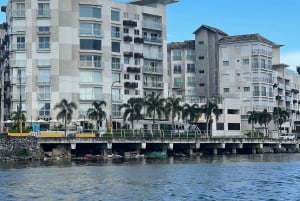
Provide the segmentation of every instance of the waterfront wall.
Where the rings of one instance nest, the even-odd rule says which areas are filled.
[[[0,160],[9,159],[40,159],[43,155],[43,151],[41,150],[36,138],[34,137],[16,137],[4,136],[0,136]]]

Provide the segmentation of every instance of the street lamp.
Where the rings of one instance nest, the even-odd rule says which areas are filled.
[[[110,133],[113,134],[112,131],[113,126],[112,122],[112,118],[113,104],[113,96],[112,92],[114,84],[116,83],[120,83],[120,80],[112,82],[111,87],[111,107],[110,122]]]

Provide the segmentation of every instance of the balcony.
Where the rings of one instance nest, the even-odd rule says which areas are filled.
[[[127,67],[127,72],[130,73],[140,73],[141,71],[141,69],[137,67]]]
[[[162,30],[162,24],[154,21],[148,20],[144,20],[143,23],[143,28],[157,30]]]
[[[124,36],[123,39],[124,42],[132,42],[132,40],[133,40],[131,36]]]
[[[143,70],[143,73],[156,74],[162,74],[163,72],[163,71],[162,67],[154,66],[156,67],[152,66],[145,66]]]
[[[148,82],[144,81],[144,88],[157,88],[162,89],[163,87],[163,82]]]
[[[122,71],[123,69],[123,64],[117,63],[112,63],[112,70],[118,71]]]
[[[104,63],[100,61],[80,61],[79,64],[80,68],[88,68],[97,69],[101,70],[99,69],[104,69]]]
[[[286,85],[285,88],[286,91],[291,91],[291,87],[288,85]]]
[[[143,58],[143,53],[134,53],[134,58]]]
[[[45,77],[43,78],[39,77],[38,75],[37,78],[37,85],[50,85],[51,83],[51,79],[49,77],[45,79]]]
[[[123,26],[136,27],[137,26],[137,22],[132,20],[123,20]]]
[[[131,52],[125,51],[127,52],[123,52],[124,57],[133,57],[133,52]]]
[[[12,17],[19,18],[25,18],[25,9],[19,9],[15,10],[12,10]]]
[[[102,38],[103,36],[103,32],[102,30],[98,30],[84,29],[81,28],[80,31],[80,36],[83,37],[93,37]]]
[[[146,58],[156,60],[163,60],[163,54],[161,53],[153,53],[145,52],[143,56],[145,57],[143,58]]]
[[[146,37],[144,37],[144,42],[151,43],[162,44],[162,42],[163,42],[161,38],[155,37],[150,38]]]
[[[51,100],[51,93],[38,93],[37,95],[37,99],[40,101],[47,100]]]
[[[125,88],[128,88],[133,89],[138,88],[138,83],[134,82],[125,82],[124,85]]]
[[[47,18],[51,17],[51,10],[49,9],[38,9],[37,11],[36,9],[36,14],[38,18]]]
[[[173,88],[182,88],[183,86],[183,82],[174,82],[173,84]]]
[[[135,37],[134,39],[134,43],[144,43],[144,39],[139,37]]]

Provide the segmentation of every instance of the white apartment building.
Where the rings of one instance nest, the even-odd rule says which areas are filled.
[[[86,112],[93,102],[103,100],[107,103],[105,110],[106,114],[112,116],[114,121],[122,122],[122,115],[120,109],[120,105],[132,97],[143,97],[148,94],[154,94],[161,93],[165,98],[168,94],[166,26],[166,5],[178,0],[138,0],[127,3],[116,2],[111,0],[47,0],[43,1],[37,0],[9,0],[8,5],[1,8],[2,12],[6,13],[7,18],[6,23],[7,36],[3,40],[8,48],[3,48],[2,52],[8,52],[8,56],[2,63],[4,81],[2,107],[4,107],[3,120],[9,119],[12,111],[16,111],[17,107],[21,102],[22,110],[26,111],[27,120],[34,120],[43,119],[48,121],[56,118],[57,111],[53,111],[53,106],[64,98],[77,104],[78,109],[72,118],[79,119],[86,118]]]

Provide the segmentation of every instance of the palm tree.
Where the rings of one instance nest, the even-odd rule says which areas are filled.
[[[73,110],[77,109],[77,105],[73,102],[71,102],[69,103],[66,99],[62,99],[60,102],[54,105],[54,110],[59,109],[61,109],[60,110],[57,115],[57,120],[62,119],[64,121],[65,129],[65,137],[66,135],[67,123],[71,123],[70,122],[72,118]]]
[[[143,99],[141,98],[130,98],[127,102],[127,103],[122,104],[120,108],[121,109],[125,108],[124,114],[123,115],[123,119],[125,123],[126,119],[130,119],[128,120],[131,121],[131,127],[133,132],[134,130],[134,120],[138,120],[142,119],[141,110],[142,112],[143,106]]]
[[[181,99],[182,98],[177,97],[177,98],[173,96],[174,97],[169,97],[166,99],[165,110],[165,116],[168,117],[171,113],[172,125],[172,131],[174,128],[174,123],[176,116],[177,116],[179,120],[182,110],[182,106],[180,105]]]
[[[272,115],[265,109],[263,111],[258,113],[258,122],[260,125],[264,125],[265,129],[265,132],[267,136],[267,126],[272,119]]]
[[[100,134],[100,130],[103,119],[107,117],[106,116],[105,110],[104,112],[102,108],[104,105],[104,107],[106,106],[106,102],[104,101],[98,101],[100,102],[94,101],[92,104],[92,108],[89,108],[87,111],[87,115],[89,119],[96,119],[98,127],[99,132]]]
[[[254,126],[258,121],[258,112],[257,112],[253,110],[254,111],[248,111],[247,114],[249,115],[248,120],[249,125],[251,122],[252,126],[252,128],[251,137],[254,131]]]
[[[186,103],[183,105],[182,118],[187,120],[190,123],[197,121],[200,115],[199,112],[200,112],[199,109],[200,109],[198,104],[194,103],[193,105],[188,105],[190,104]],[[189,117],[188,119],[186,118]]]
[[[200,114],[204,114],[205,115],[206,123],[206,128],[207,130],[206,135],[208,134],[208,130],[211,130],[212,119],[211,118],[212,114],[214,114],[216,118],[217,121],[220,113],[220,112],[217,104],[213,103],[209,101],[208,103],[201,106],[200,109]]]
[[[165,100],[164,98],[160,98],[160,94],[158,94],[155,96],[154,94],[150,94],[146,96],[145,103],[144,103],[146,107],[146,114],[148,115],[152,115],[153,123],[152,128],[154,128],[156,118],[156,114],[157,114],[159,119],[160,119],[164,111],[164,106]]]
[[[277,133],[281,132],[281,128],[282,124],[288,120],[289,116],[289,112],[285,110],[283,110],[279,107],[274,107],[273,114],[273,116],[274,122],[275,120],[278,124],[278,128],[279,132]]]
[[[19,130],[21,133],[22,128],[21,130],[21,124],[19,123],[24,122],[26,121],[26,117],[25,115],[26,111],[21,111],[21,110],[20,106],[17,106],[17,111],[14,111],[11,116],[11,118],[14,122],[16,129],[19,125]]]

